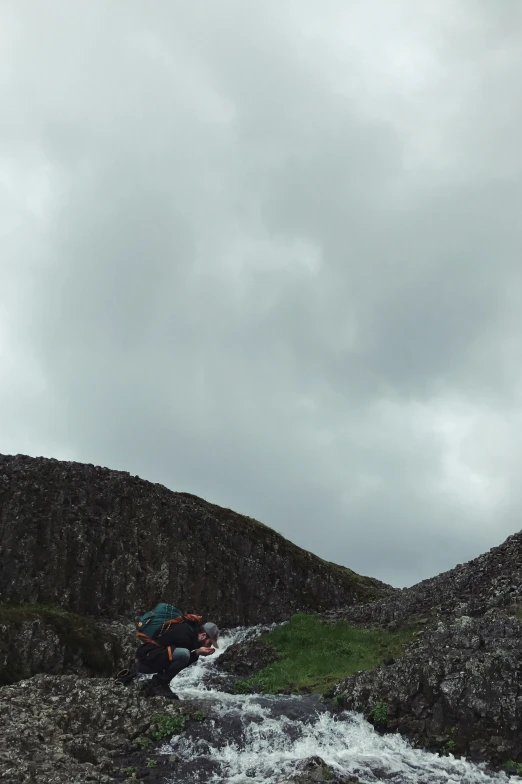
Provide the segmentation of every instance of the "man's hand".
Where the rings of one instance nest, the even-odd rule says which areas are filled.
[[[216,650],[214,648],[202,647],[195,651],[197,655],[201,655],[205,656],[213,654]]]

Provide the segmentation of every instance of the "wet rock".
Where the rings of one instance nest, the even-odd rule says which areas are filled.
[[[136,648],[137,648],[136,627],[134,622],[130,622],[110,620],[102,618],[96,618],[96,625],[113,639],[117,641],[118,649],[117,667],[126,667],[135,660]]]
[[[269,643],[259,639],[255,639],[241,643],[232,645],[221,655],[217,661],[217,667],[236,676],[247,677],[263,669],[271,663],[277,660],[277,653]]]
[[[222,508],[187,493],[177,493],[124,472],[84,464],[21,456],[0,456],[0,595],[3,600],[59,605],[77,613],[127,621],[149,609],[159,601],[170,600],[188,611],[197,612],[226,626],[286,620],[296,611],[319,611],[374,599],[394,589],[370,578],[360,577],[346,568],[329,563],[292,544],[276,532],[253,519]]]
[[[360,780],[353,776],[341,776],[328,766],[322,758],[315,756],[307,759],[298,764],[298,770],[290,780],[293,784],[316,784],[322,782],[334,782],[337,784],[358,784]]]

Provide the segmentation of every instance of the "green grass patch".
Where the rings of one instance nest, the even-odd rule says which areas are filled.
[[[274,648],[278,656],[277,660],[249,678],[239,680],[236,685],[236,692],[241,693],[257,690],[268,693],[310,691],[324,694],[334,683],[358,671],[371,669],[381,664],[388,657],[399,658],[403,653],[406,645],[413,640],[414,628],[407,628],[391,631],[374,628],[370,629],[352,626],[343,621],[332,624],[321,623],[315,616],[296,614],[289,623],[264,634],[261,638]]]

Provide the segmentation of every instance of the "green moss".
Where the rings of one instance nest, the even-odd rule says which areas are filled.
[[[513,605],[509,610],[511,616],[516,619],[518,620],[522,620],[522,606],[517,605]]]
[[[522,775],[522,763],[520,763],[510,760],[504,763],[503,768],[510,773],[518,775]]]
[[[382,664],[387,657],[398,658],[403,654],[405,646],[414,639],[414,628],[408,628],[392,631],[374,628],[369,629],[352,626],[342,620],[332,625],[321,623],[315,616],[296,614],[288,624],[277,628],[260,638],[273,647],[278,658],[261,671],[247,679],[238,680],[235,690],[239,693],[255,690],[269,693],[311,691],[324,694],[336,682],[358,671],[371,669]]]
[[[55,632],[64,647],[64,665],[65,669],[79,658],[83,667],[97,675],[111,676],[114,660],[121,655],[120,644],[115,638],[97,625],[92,619],[72,613],[62,608],[36,604],[22,604],[0,603],[0,624],[5,629],[0,640],[0,651],[7,660],[6,665],[0,671],[0,684],[5,685],[31,676],[28,664],[21,662],[14,642],[18,632],[24,623],[32,621],[39,621],[48,626]]]
[[[184,716],[180,715],[158,715],[153,717],[153,723],[151,733],[151,737],[155,740],[160,741],[179,734],[184,731],[186,720]]]
[[[388,710],[388,704],[385,702],[379,702],[374,706],[370,712],[370,716],[376,724],[381,725],[386,724],[387,720]]]

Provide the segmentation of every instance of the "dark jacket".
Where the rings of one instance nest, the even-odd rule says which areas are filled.
[[[194,651],[200,647],[198,636],[198,628],[185,622],[171,624],[164,632],[156,637],[155,640],[161,647],[184,648],[189,650],[191,654],[189,664],[193,663],[198,659],[198,655]],[[142,659],[152,650],[159,647],[153,643],[144,643],[139,646],[137,653],[138,659]]]

